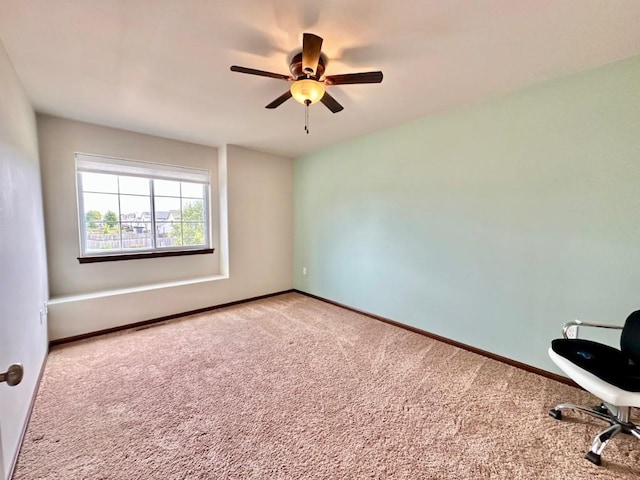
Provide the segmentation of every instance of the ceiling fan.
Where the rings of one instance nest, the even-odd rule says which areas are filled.
[[[304,33],[302,51],[294,56],[289,65],[290,75],[275,73],[234,65],[230,67],[231,71],[278,79],[286,81],[293,82],[290,89],[270,103],[264,108],[275,109],[291,97],[306,106],[305,119],[305,132],[309,134],[308,121],[308,106],[319,101],[325,105],[331,112],[336,113],[342,111],[344,107],[327,92],[325,87],[335,85],[381,83],[384,75],[380,71],[334,75],[322,77],[325,71],[325,58],[322,54],[321,50],[323,38],[311,33]]]

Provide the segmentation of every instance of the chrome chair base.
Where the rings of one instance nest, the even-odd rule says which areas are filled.
[[[618,407],[604,403],[599,406],[590,408],[567,403],[563,403],[550,410],[549,415],[558,420],[562,420],[562,410],[573,410],[603,421],[607,422],[610,426],[602,432],[595,436],[594,440],[590,449],[585,456],[585,458],[596,465],[601,465],[601,455],[609,440],[620,433],[630,434],[640,440],[640,428],[633,423],[629,419],[631,407]]]

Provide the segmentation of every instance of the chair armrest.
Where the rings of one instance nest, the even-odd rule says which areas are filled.
[[[606,324],[595,322],[587,322],[576,319],[575,321],[568,322],[563,325],[562,334],[565,339],[569,338],[568,335],[568,330],[572,327],[582,327],[580,326],[589,327],[622,330],[624,326]]]

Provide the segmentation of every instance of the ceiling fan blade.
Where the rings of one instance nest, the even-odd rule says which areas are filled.
[[[303,39],[302,64],[304,73],[315,76],[319,60],[320,60],[321,50],[323,39],[320,37],[310,33],[303,33]]]
[[[336,101],[326,90],[323,96],[320,101],[333,113],[337,113],[343,110],[345,108],[341,104]]]
[[[382,83],[383,75],[381,71],[375,71],[373,72],[369,72],[348,74],[327,76],[325,77],[324,82],[328,85],[360,84],[373,83]]]
[[[231,71],[236,72],[261,76],[279,79],[289,81],[293,81],[294,79],[288,75],[286,75],[264,71],[245,67],[238,66],[234,66],[229,67]]]
[[[290,90],[287,90],[284,94],[279,97],[266,106],[265,108],[270,109],[275,109],[287,100],[292,97]]]

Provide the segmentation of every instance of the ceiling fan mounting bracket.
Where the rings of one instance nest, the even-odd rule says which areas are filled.
[[[300,79],[307,78],[307,73],[303,70],[302,51],[293,57],[290,63],[289,68],[293,78],[297,80]],[[316,75],[311,75],[310,78],[317,80],[324,74],[325,68],[325,60],[322,54],[319,59],[318,64],[316,70]]]

